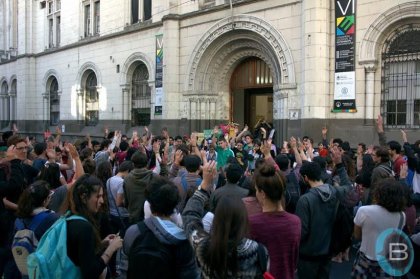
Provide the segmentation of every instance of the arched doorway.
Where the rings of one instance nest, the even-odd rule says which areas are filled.
[[[99,120],[99,94],[97,88],[97,78],[95,72],[91,70],[89,70],[85,73],[86,79],[84,86],[85,108],[85,126],[94,126],[98,124]]]
[[[58,91],[58,83],[57,79],[53,76],[51,76],[48,81],[47,84],[47,89],[49,100],[50,124],[51,126],[55,126],[59,124],[60,118],[60,101]]]
[[[149,126],[151,119],[150,111],[151,107],[151,89],[149,85],[149,73],[145,64],[141,62],[136,67],[134,71],[132,76],[131,89],[131,100],[132,104],[131,108],[131,120],[132,126]]]
[[[2,102],[2,120],[5,121],[9,121],[10,119],[10,101],[8,89],[8,85],[6,81],[3,81],[3,83],[1,85],[0,97]]]
[[[242,124],[248,124],[249,127],[254,127],[261,119],[269,123],[273,123],[273,80],[270,68],[268,66],[264,61],[256,57],[250,57],[243,60],[235,69],[230,80],[230,120]]]
[[[398,32],[394,38],[390,42],[382,54],[382,82],[381,109],[384,116],[384,124],[390,128],[420,128],[420,92],[418,89],[420,82],[420,29],[415,29],[410,27],[402,32]]]

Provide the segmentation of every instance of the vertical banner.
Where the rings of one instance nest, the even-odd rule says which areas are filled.
[[[355,75],[355,22],[356,14],[355,12],[356,0],[335,0],[335,71],[334,94],[334,99],[333,112],[356,112],[356,98]]]
[[[161,34],[156,36],[156,65],[155,70],[156,68],[155,77],[155,115],[162,115],[162,101],[164,92],[163,89],[163,35]]]

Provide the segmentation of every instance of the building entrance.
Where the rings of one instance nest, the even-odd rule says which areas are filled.
[[[261,119],[271,124],[273,121],[273,90],[271,70],[264,61],[256,57],[251,57],[244,60],[235,68],[230,81],[230,87],[231,91],[230,98],[230,120],[240,124],[246,124],[252,129]]]

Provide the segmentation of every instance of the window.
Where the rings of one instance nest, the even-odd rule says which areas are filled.
[[[53,20],[52,18],[48,20],[49,32],[48,31],[49,37],[49,41],[48,45],[50,49],[51,48],[54,46],[53,41]]]
[[[17,80],[15,79],[13,79],[12,83],[11,81],[10,98],[10,120],[16,120],[17,118]]]
[[[84,7],[85,11],[84,10],[85,18],[85,32],[84,36],[87,37],[91,34],[90,31],[91,20],[90,9],[90,5],[87,5]]]
[[[61,35],[61,18],[59,15],[56,19],[56,46],[58,47],[60,45]]]
[[[53,1],[48,1],[48,14],[52,14],[53,12]]]
[[[152,18],[152,0],[131,0],[131,19],[132,24],[148,20]]]
[[[86,0],[84,2],[84,37],[88,37],[94,35],[99,35],[100,33],[100,1]]]
[[[139,63],[135,69],[132,78],[132,126],[146,126],[150,124],[151,90],[148,82],[149,74],[146,65],[143,63]]]
[[[51,126],[55,126],[59,124],[60,118],[60,100],[58,92],[58,83],[56,78],[55,77],[51,77],[48,91],[49,93],[49,98],[50,118],[50,124]]]
[[[97,35],[100,33],[100,2],[98,1],[94,3],[94,34]]]
[[[420,128],[420,34],[420,30],[413,29],[409,29],[399,34],[389,45],[386,50],[382,55],[382,79],[381,110],[384,115],[384,124],[389,128]]]
[[[60,14],[61,6],[61,1],[59,0],[49,0],[47,3],[48,7],[47,11],[47,15],[48,37],[48,42],[46,45],[50,48],[57,47],[60,45],[61,37],[61,18]]]
[[[1,97],[2,106],[1,104],[2,113],[0,114],[1,118],[1,120],[6,121],[10,120],[10,113],[9,115],[10,108],[10,104],[9,100],[10,100],[8,93],[8,85],[6,81],[5,81],[1,84],[0,99]]]
[[[99,120],[99,95],[97,89],[97,80],[96,75],[91,69],[88,73],[85,86],[85,122],[87,126],[96,126]]]

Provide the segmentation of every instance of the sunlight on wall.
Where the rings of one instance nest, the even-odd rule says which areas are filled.
[[[77,85],[73,85],[71,88],[70,101],[70,108],[71,118],[73,119],[77,119]]]
[[[99,107],[100,111],[107,111],[107,91],[106,87],[100,87],[99,89],[98,87],[99,101]]]

